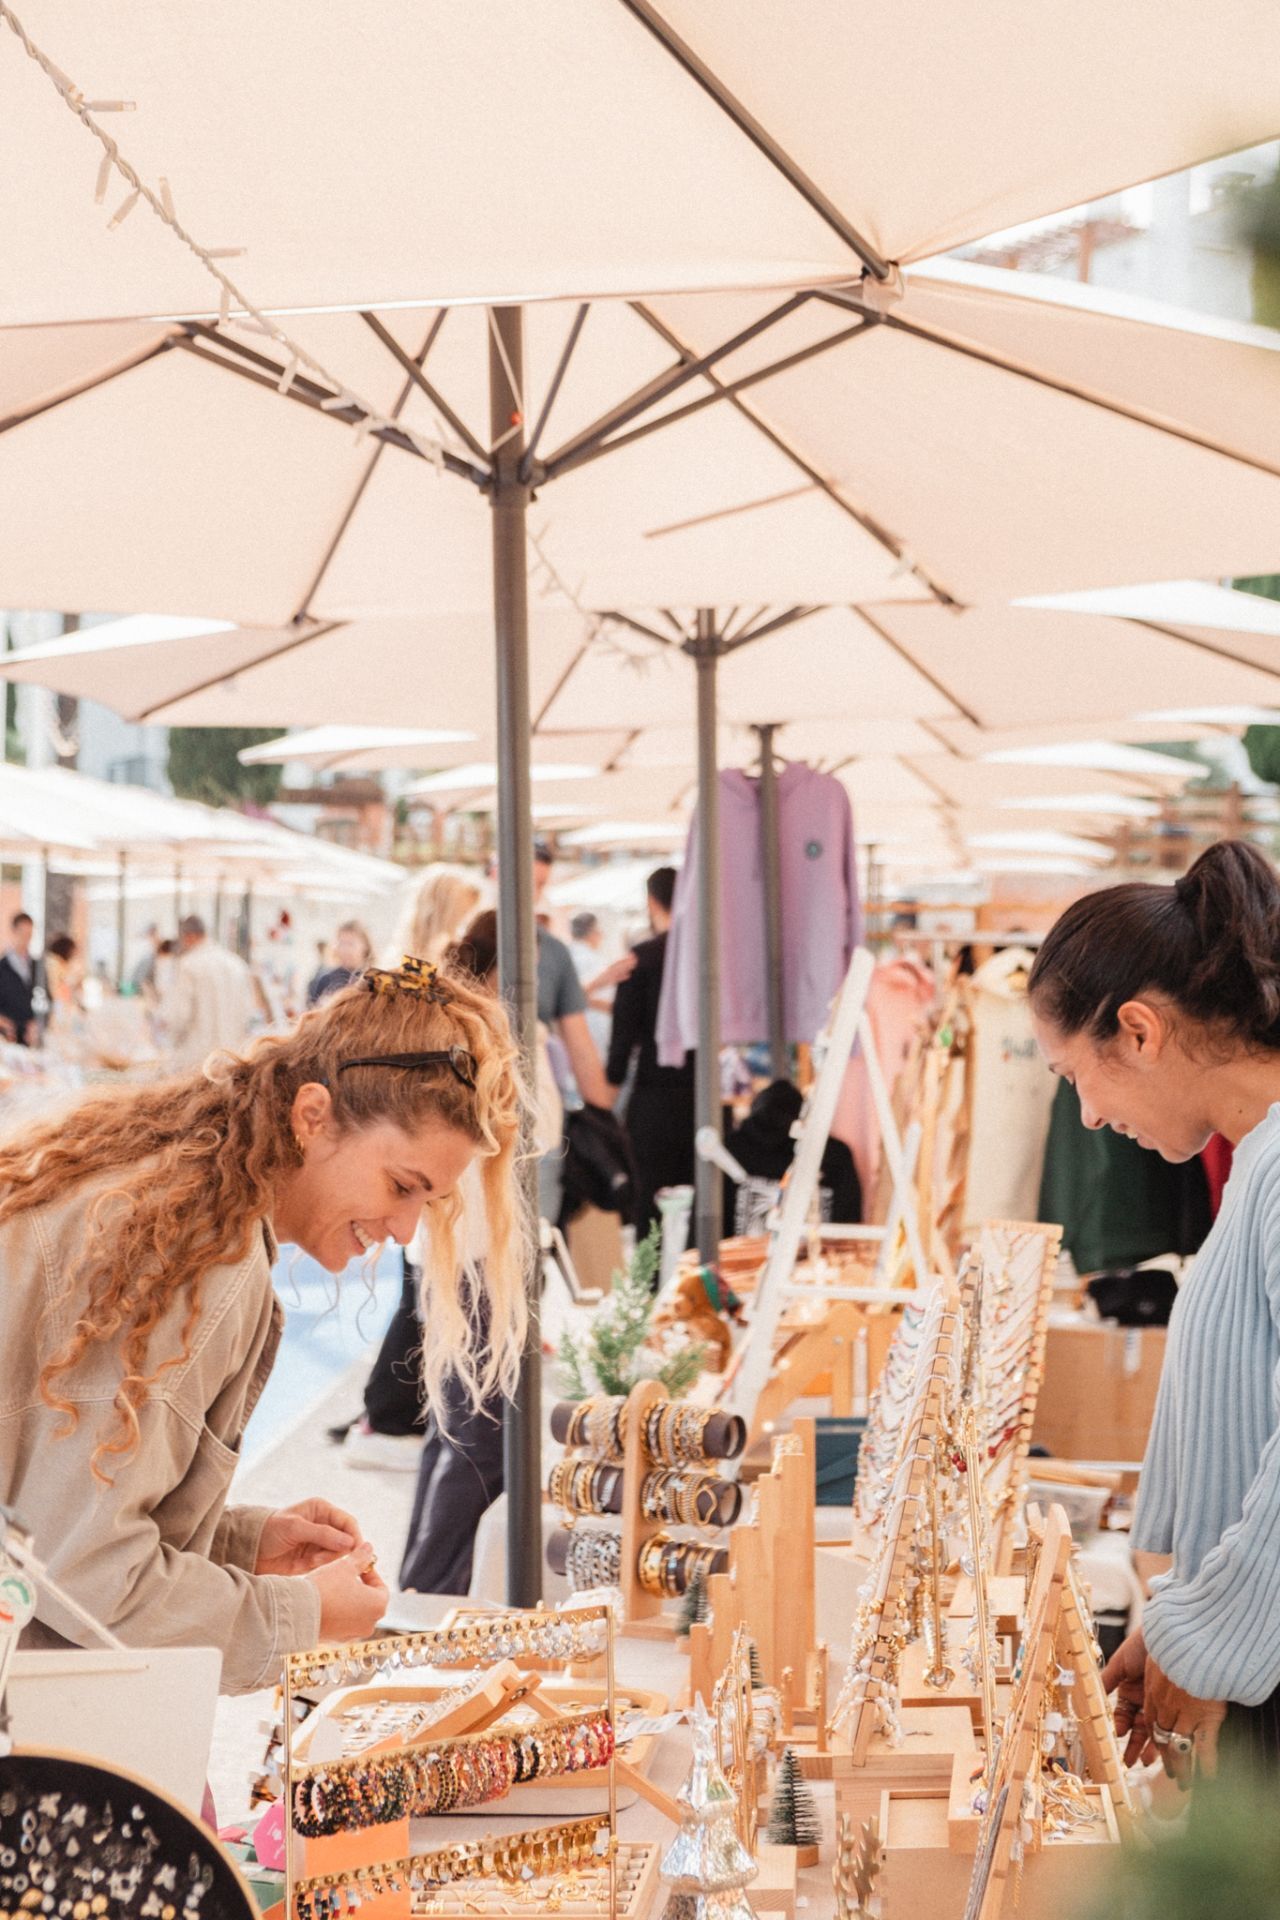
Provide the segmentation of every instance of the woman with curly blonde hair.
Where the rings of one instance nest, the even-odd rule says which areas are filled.
[[[425,1220],[431,1337],[423,1356],[424,1392],[435,1407],[451,1375],[475,1402],[513,1386],[525,1331],[528,1236],[514,1173],[525,1094],[503,1004],[468,980],[408,961],[394,972],[372,970],[285,1035],[261,1039],[246,1056],[213,1055],[202,1072],[156,1085],[97,1096],[0,1151],[0,1346],[7,1362],[0,1392],[0,1500],[21,1514],[53,1576],[129,1644],[219,1645],[226,1692],[250,1691],[273,1680],[287,1651],[371,1633],[387,1597],[356,1522],[321,1499],[279,1512],[225,1506],[240,1438],[278,1350],[282,1313],[270,1280],[278,1239],[294,1242],[333,1273],[390,1238],[404,1245]],[[26,1645],[74,1643],[75,1624],[43,1596]],[[468,1270],[464,1191],[483,1194],[485,1260]],[[482,1302],[486,1332],[481,1341],[462,1301]]]

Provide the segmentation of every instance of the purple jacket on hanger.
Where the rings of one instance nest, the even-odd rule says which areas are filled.
[[[837,778],[788,762],[777,776],[781,881],[785,1022],[790,1042],[812,1042],[820,1032],[862,932],[853,819],[849,797]],[[763,1041],[769,1033],[765,954],[765,901],[758,778],[735,769],[720,773],[722,1043],[733,1045]],[[657,1024],[658,1053],[661,1064],[677,1064],[696,1046],[699,974],[697,821],[695,812],[676,889]]]

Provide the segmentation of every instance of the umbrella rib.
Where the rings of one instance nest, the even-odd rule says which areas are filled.
[[[681,650],[686,643],[684,640],[677,640],[663,634],[628,615],[616,610],[608,610],[601,615],[602,619],[616,622],[653,641],[666,648]]]
[[[708,373],[715,364],[766,332],[812,299],[808,290],[789,296],[780,306],[759,317],[701,357],[681,349],[679,364],[653,377],[588,426],[556,448],[544,464],[543,478],[548,478],[600,448],[602,442],[639,415],[650,410],[697,377]]]
[[[410,356],[374,313],[366,310],[360,316],[414,385],[420,390],[464,443],[479,465],[488,466],[490,454],[421,370],[421,366]]]
[[[324,579],[369,484],[385,448],[385,442],[379,441],[374,450],[322,558],[314,576],[293,616],[295,621],[309,616],[310,604]],[[447,308],[441,310],[430,327],[416,361],[419,367],[425,362],[449,312]],[[407,378],[388,417],[393,421],[397,421],[414,387],[414,382]]]
[[[527,486],[533,474],[537,448],[551,411],[555,403],[590,309],[590,303],[583,302],[578,307],[534,427],[521,461],[519,478]]]
[[[15,413],[0,419],[0,434],[33,420],[116,379],[145,365],[181,342],[175,335],[166,335],[123,362],[114,365],[76,386],[24,411]]]
[[[860,605],[853,605],[850,610],[861,620],[910,667],[924,678],[929,685],[952,705],[966,719],[981,729],[984,724],[977,714],[962,701],[957,694],[912,655],[910,651]]]
[[[198,330],[197,323],[185,323],[190,331],[173,337],[173,345],[211,366],[280,395],[280,379],[286,370],[267,360],[264,364],[273,368],[275,374],[258,372],[252,365],[243,365],[221,353],[211,352],[192,336],[192,330]],[[304,379],[296,377],[281,397],[320,413],[326,418],[347,426],[357,425],[368,417],[357,404],[336,407],[322,405],[322,401],[331,397]],[[430,459],[403,428],[370,426],[369,437],[421,459]],[[444,449],[441,460],[444,469],[471,482],[484,492],[490,485],[490,473]],[[247,354],[245,350],[237,347],[236,351]],[[233,343],[220,341],[226,347]]]
[[[259,654],[216,673],[195,684],[185,686],[151,707],[141,710],[134,718],[136,725],[155,721],[156,716],[183,700],[193,698],[228,680],[273,660],[281,658],[303,645],[339,630],[349,623],[343,621],[333,621],[310,628],[281,645],[269,647]]]
[[[877,316],[862,314],[858,322],[731,382],[712,382],[713,390],[681,406],[608,439],[567,454],[544,466],[542,480],[554,479],[662,429],[676,425],[724,400],[733,400],[744,391],[863,335],[877,324]]]
[[[952,758],[966,758],[938,728],[935,724],[922,719],[914,722],[926,733]]]
[[[619,749],[605,764],[603,771],[610,772],[619,770],[624,756],[641,736],[642,729],[634,728],[629,731]]]
[[[961,355],[1100,409],[1137,424],[1178,439],[1273,477],[1280,477],[1280,467],[1256,457],[1233,449],[1171,421],[1167,421],[1063,379],[1006,358],[992,350],[953,338],[896,314],[881,315],[883,324],[918,340]]]
[[[591,640],[583,642],[565,667],[537,712],[532,719],[531,728],[533,733],[538,733],[547,715],[590,649]]]
[[[822,609],[815,605],[796,605],[774,616],[755,627],[748,626],[747,630],[741,631],[731,639],[722,642],[724,652],[730,652],[804,620]]]
[[[738,636],[745,631],[768,610],[768,602],[756,606],[743,618],[736,634],[730,631],[734,615],[730,615],[723,624],[723,639],[731,644]]]
[[[877,280],[884,281],[890,277],[889,263],[877,252],[714,72],[676,32],[648,0],[621,0],[621,4],[643,25],[811,207],[821,220],[844,242]]]
[[[1280,678],[1280,668],[1263,665],[1231,650],[1185,632],[1176,627],[1149,620],[1132,620],[1133,624],[1194,649],[1275,678]]]
[[[823,493],[840,510],[897,560],[907,562],[905,545],[868,514],[855,506],[815,467],[740,397],[717,381],[714,375],[707,375],[730,404]],[[642,302],[632,302],[633,308],[675,351],[688,355],[690,351],[661,319]],[[960,603],[917,565],[912,569],[941,604],[954,606]]]

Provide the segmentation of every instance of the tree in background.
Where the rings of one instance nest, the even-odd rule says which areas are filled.
[[[169,734],[167,772],[176,795],[217,806],[249,802],[263,806],[275,798],[281,788],[280,766],[241,766],[236,755],[243,749],[279,736],[279,728],[171,728]]]

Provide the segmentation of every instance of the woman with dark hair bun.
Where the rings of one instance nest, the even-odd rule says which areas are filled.
[[[1260,849],[1241,841],[1212,846],[1173,887],[1135,883],[1097,892],[1074,903],[1045,937],[1028,985],[1037,1039],[1050,1068],[1076,1086],[1085,1126],[1113,1128],[1174,1162],[1190,1159],[1218,1132],[1237,1150],[1220,1213],[1176,1302],[1131,1538],[1134,1548],[1172,1556],[1172,1569],[1157,1582],[1141,1628],[1125,1641],[1105,1670],[1107,1689],[1118,1689],[1117,1728],[1127,1739],[1126,1760],[1157,1758],[1185,1786],[1197,1767],[1214,1768],[1220,1728],[1233,1751],[1274,1768],[1280,1766],[1280,878]]]

